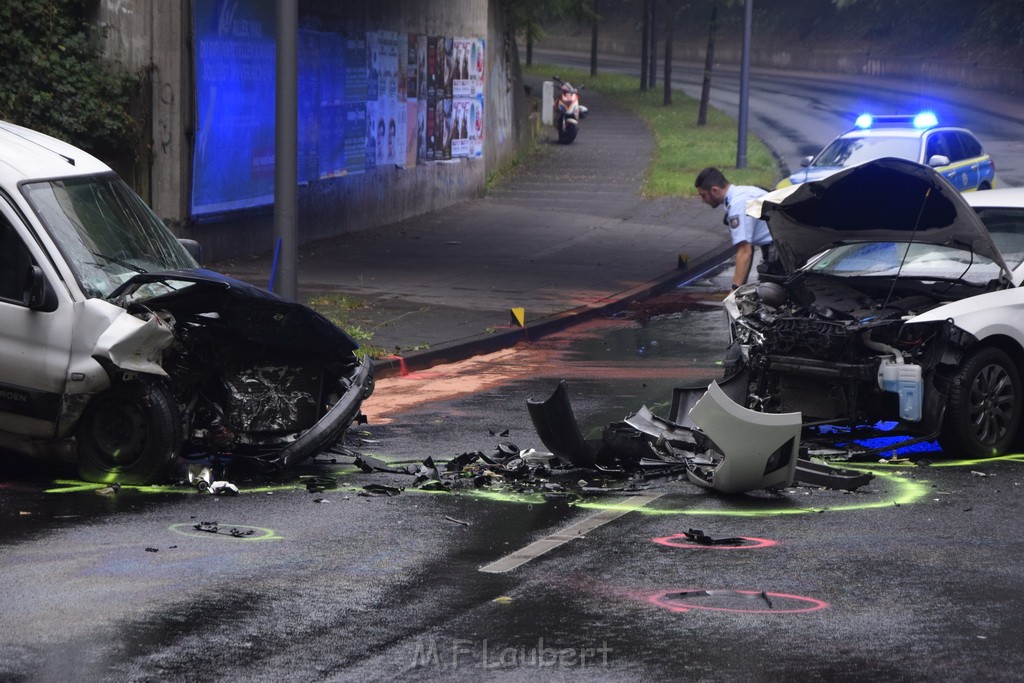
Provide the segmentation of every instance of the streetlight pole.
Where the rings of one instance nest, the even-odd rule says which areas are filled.
[[[745,0],[744,23],[742,50],[740,89],[739,96],[738,129],[738,138],[736,168],[745,168],[747,164],[747,134],[750,67],[750,50],[753,0]]]
[[[297,299],[297,148],[298,144],[297,103],[297,54],[298,0],[277,0],[276,13],[276,45],[275,150],[274,221],[274,265],[280,272],[271,273],[272,289],[286,298]]]

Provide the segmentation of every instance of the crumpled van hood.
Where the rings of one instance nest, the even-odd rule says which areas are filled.
[[[930,167],[899,158],[881,158],[842,170],[821,180],[785,187],[751,201],[747,207],[748,215],[766,220],[786,272],[793,272],[811,257],[829,248],[851,242],[914,242],[935,244],[969,251],[992,260],[1009,276],[1009,269],[980,219],[956,188]]]

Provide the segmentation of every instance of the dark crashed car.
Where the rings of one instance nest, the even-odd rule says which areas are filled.
[[[1024,290],[1015,287],[1021,280],[1019,247],[1007,264],[996,240],[1019,245],[1022,225],[1000,222],[1001,235],[990,231],[953,185],[929,166],[887,157],[852,167],[820,180],[780,189],[748,204],[748,213],[766,219],[786,273],[740,287],[726,299],[731,339],[725,370],[733,399],[751,409],[774,413],[801,412],[804,425],[818,422],[853,427],[895,421],[899,429],[922,438],[936,437],[947,453],[975,458],[1001,454],[1018,442],[1024,398]]]

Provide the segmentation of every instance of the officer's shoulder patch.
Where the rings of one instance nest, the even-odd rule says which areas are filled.
[[[740,223],[740,216],[733,216],[729,218],[729,224],[731,229],[735,229],[739,227]]]

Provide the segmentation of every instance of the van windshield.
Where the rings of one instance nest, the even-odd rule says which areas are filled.
[[[166,226],[128,186],[113,173],[97,176],[27,183],[22,186],[23,192],[72,269],[82,289],[88,297],[106,298],[121,284],[137,273],[198,268],[197,264]]]

